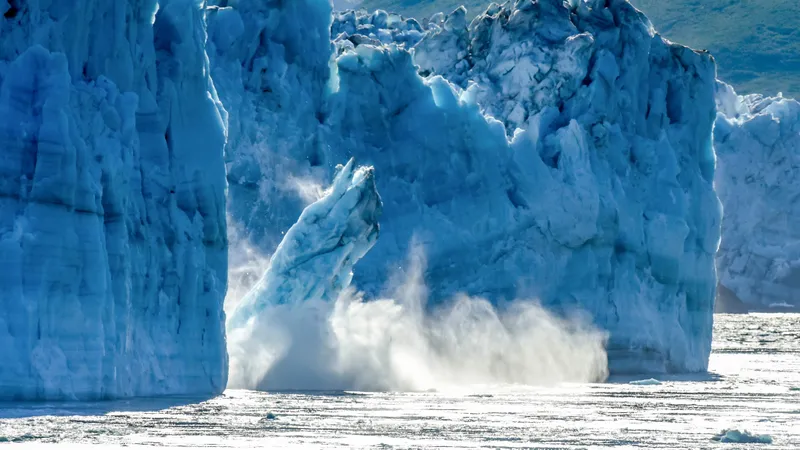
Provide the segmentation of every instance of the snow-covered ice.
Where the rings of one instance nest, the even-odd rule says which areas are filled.
[[[114,1],[82,0],[49,2],[2,2],[0,24],[0,265],[0,346],[3,350],[0,384],[0,399],[83,399],[170,394],[214,394],[225,388],[227,373],[222,304],[226,288],[227,246],[225,213],[224,114],[208,74],[202,5],[190,0],[153,1],[147,0]]]

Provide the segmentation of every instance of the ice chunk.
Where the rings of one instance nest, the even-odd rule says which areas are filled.
[[[378,221],[382,208],[380,198],[376,190],[372,167],[355,167],[353,158],[338,173],[331,188],[322,199],[305,208],[298,221],[288,232],[271,259],[269,267],[262,278],[232,313],[228,321],[229,330],[239,328],[258,316],[266,307],[287,303],[302,302],[311,299],[333,302],[345,287],[349,287],[352,277],[352,268],[375,244],[379,231]]]
[[[763,444],[772,444],[773,440],[771,436],[767,435],[762,435],[752,434],[745,430],[744,432],[734,429],[727,429],[712,437],[712,440],[724,443],[740,443],[744,444],[748,443]]]
[[[647,379],[631,381],[630,384],[634,385],[647,386],[656,385],[660,385],[662,384],[659,380],[652,378],[648,379]]]
[[[303,328],[290,330],[306,339],[320,332],[316,319],[326,314],[325,305],[331,305],[351,282],[353,265],[376,243],[379,231],[378,220],[381,213],[381,202],[376,190],[372,169],[368,167],[356,168],[352,159],[344,167],[340,167],[332,186],[321,199],[306,208],[295,225],[290,229],[274,254],[264,275],[240,303],[234,306],[227,323],[231,361],[231,385],[235,387],[254,388],[261,387],[263,379],[275,363],[283,359],[292,345],[291,338],[272,335],[273,312],[277,309],[288,313],[294,321],[290,324]],[[303,348],[295,358],[314,360],[316,355],[308,352],[320,350]],[[306,307],[314,312],[307,317],[301,314],[299,318],[291,315],[292,311],[306,311]],[[324,305],[319,310],[314,308],[318,305]]]

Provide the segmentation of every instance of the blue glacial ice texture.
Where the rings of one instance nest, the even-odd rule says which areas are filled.
[[[291,386],[331,387],[333,372],[319,371],[329,356],[320,350],[326,346],[307,345],[327,334],[316,320],[332,312],[325,307],[332,306],[351,282],[353,267],[372,247],[378,238],[381,201],[377,192],[372,169],[367,167],[356,168],[353,159],[337,172],[332,185],[321,198],[304,209],[298,221],[290,229],[273,255],[262,277],[242,299],[233,299],[236,303],[227,305],[230,315],[227,323],[230,357],[230,382],[234,388],[268,388],[267,381],[274,382],[275,370],[292,380]],[[309,361],[311,365],[292,366],[299,361]]]
[[[326,144],[320,134],[321,107],[327,88],[332,44],[330,38],[331,5],[325,1],[246,1],[238,1],[235,8],[213,6],[208,9],[208,52],[212,62],[212,76],[229,117],[225,160],[229,185],[229,212],[236,223],[248,231],[248,238],[271,253],[306,205],[317,199],[305,197],[297,190],[301,184],[325,185],[331,178],[333,167],[346,159],[330,163],[324,157]]]
[[[710,137],[714,118],[714,64],[709,56],[660,39],[642,15],[624,1],[587,1],[569,7],[556,0],[522,1],[492,6],[470,25],[456,17],[441,18],[412,50],[371,37],[339,36],[334,52],[317,37],[328,33],[331,19],[323,20],[323,2],[307,0],[291,4],[267,3],[270,13],[254,14],[246,0],[211,15],[212,64],[224,104],[237,101],[240,139],[228,141],[231,189],[250,193],[250,203],[243,207],[231,196],[233,219],[263,231],[256,241],[271,253],[288,225],[247,213],[255,203],[270,208],[270,215],[288,222],[298,216],[303,202],[290,203],[262,194],[293,179],[320,180],[330,175],[334,163],[353,157],[373,167],[384,204],[380,239],[354,270],[354,284],[371,295],[379,294],[390,274],[403,264],[412,240],[422,244],[429,258],[425,277],[434,301],[461,291],[496,301],[535,297],[554,310],[584,309],[610,334],[611,370],[698,371],[707,369],[716,279],[714,257],[719,241],[720,205],[712,186],[715,158]],[[292,15],[295,7],[314,12],[302,28],[258,26],[262,18]],[[242,36],[259,35],[258,39],[229,39],[227,29],[214,23],[222,18],[242,24]],[[254,70],[254,55],[269,59],[273,71]],[[303,52],[282,44],[287,41],[302,42],[305,35],[312,36]],[[454,55],[453,66],[427,65],[426,61],[447,61],[439,55]],[[234,52],[219,51],[228,42],[247,42]],[[300,79],[293,75],[309,69],[320,76]],[[280,160],[279,172],[270,162]],[[270,244],[263,236],[276,236]]]
[[[156,1],[82,1],[66,2],[12,2],[0,22],[0,218],[0,341],[4,359],[0,371],[0,399],[89,399],[170,394],[214,394],[226,387],[227,366],[222,305],[227,280],[227,251],[223,149],[225,141],[224,114],[208,74],[203,13],[198,2],[187,0],[161,1],[156,15]]]
[[[266,309],[273,306],[317,300],[333,303],[342,291],[351,284],[353,266],[373,247],[379,236],[379,220],[382,210],[381,200],[376,189],[372,168],[366,167],[357,168],[352,158],[346,165],[340,168],[331,187],[322,198],[304,209],[297,222],[289,230],[271,258],[269,266],[264,275],[249,293],[236,306],[228,321],[228,329],[243,328],[249,320],[256,319]]]
[[[720,83],[717,91],[718,115],[714,132],[718,161],[716,187],[726,209],[722,224],[722,242],[717,262],[721,283],[745,303],[766,307],[777,305],[800,307],[800,229],[796,225],[800,216],[800,108],[800,101],[779,97],[771,98],[758,95],[738,96],[730,86]]]

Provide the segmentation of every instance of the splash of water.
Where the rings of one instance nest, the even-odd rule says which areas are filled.
[[[607,336],[579,314],[568,318],[556,317],[534,301],[518,300],[501,309],[482,298],[459,296],[439,306],[427,307],[427,290],[423,281],[424,260],[416,256],[407,277],[395,287],[392,297],[373,301],[365,300],[363,294],[351,289],[344,292],[332,303],[311,299],[300,303],[276,305],[266,309],[238,329],[229,329],[230,377],[229,387],[268,390],[297,389],[321,390],[336,389],[413,391],[481,384],[509,384],[547,385],[562,382],[591,382],[605,379],[608,373],[604,346]]]

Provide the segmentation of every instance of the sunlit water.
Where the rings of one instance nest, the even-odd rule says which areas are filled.
[[[199,403],[188,400],[141,400],[90,404],[0,405],[0,442],[16,442],[38,448],[48,444],[69,443],[68,448],[129,446],[251,448],[279,448],[360,447],[391,448],[425,447],[454,448],[474,447],[497,448],[727,448],[800,449],[800,315],[716,315],[714,348],[709,375],[660,377],[660,385],[631,385],[626,378],[603,384],[565,385],[550,389],[512,386],[484,386],[416,393],[354,393],[342,392],[266,393],[228,390],[223,396]],[[772,436],[773,444],[728,444],[711,441],[711,437],[726,427]]]

